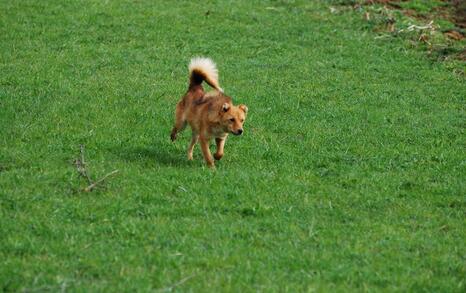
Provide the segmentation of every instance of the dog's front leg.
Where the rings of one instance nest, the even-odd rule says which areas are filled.
[[[210,168],[214,168],[215,167],[213,158],[210,151],[209,146],[209,138],[207,138],[203,136],[201,136],[200,139],[200,143],[203,155],[205,160],[207,164]]]
[[[224,147],[226,138],[216,138],[216,143],[217,149],[215,155],[214,153],[214,157],[216,160],[220,160],[223,157],[224,153]]]

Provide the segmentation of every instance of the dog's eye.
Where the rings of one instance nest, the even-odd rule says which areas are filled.
[[[232,118],[228,120],[231,122],[234,122],[235,120],[236,119]]]
[[[242,124],[244,121],[244,119],[241,119]]]

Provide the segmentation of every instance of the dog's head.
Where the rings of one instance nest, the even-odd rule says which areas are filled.
[[[224,103],[220,112],[221,118],[221,123],[225,132],[231,133],[235,135],[241,135],[243,132],[243,125],[247,115],[248,108],[244,105],[235,106],[229,103]]]

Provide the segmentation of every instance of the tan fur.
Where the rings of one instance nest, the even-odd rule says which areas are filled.
[[[243,124],[247,114],[248,108],[244,105],[234,106],[230,97],[223,94],[222,90],[219,86],[217,74],[217,70],[214,63],[209,58],[196,58],[191,61],[190,66],[189,87],[187,92],[177,104],[175,114],[175,124],[171,133],[171,138],[174,142],[177,137],[177,133],[181,131],[189,124],[192,130],[192,139],[187,151],[189,160],[193,160],[193,150],[195,145],[199,140],[205,161],[209,167],[214,167],[214,159],[219,160],[223,157],[224,151],[224,145],[229,133],[237,135],[241,135],[243,131]],[[209,145],[212,138],[215,138],[217,149],[213,157],[210,152]],[[206,93],[202,86],[202,81],[205,81],[217,90]]]

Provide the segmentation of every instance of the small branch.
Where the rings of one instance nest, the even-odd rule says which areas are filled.
[[[157,291],[168,292],[172,291],[174,288],[181,285],[187,281],[195,276],[195,274],[191,275],[182,279],[179,281],[168,287],[157,290]]]
[[[87,180],[88,184],[88,186],[81,191],[88,192],[89,192],[93,190],[96,186],[100,184],[109,177],[119,172],[119,170],[115,170],[107,174],[100,179],[94,182],[89,175],[87,171],[84,155],[84,145],[80,145],[80,158],[76,159],[75,162],[78,173]]]
[[[119,172],[119,170],[115,170],[111,172],[102,177],[102,178],[91,184],[87,187],[83,189],[83,191],[88,192],[92,191],[97,185],[101,183],[109,177]]]
[[[410,31],[419,30],[419,31],[426,30],[431,30],[429,31],[435,30],[435,28],[433,24],[433,21],[430,21],[427,25],[423,26],[413,25],[411,25],[405,29],[402,29],[398,31],[398,33],[402,32],[406,30],[406,31]]]
[[[87,179],[88,183],[88,184],[92,184],[92,181],[88,173],[86,168],[86,164],[84,158],[84,146],[82,145],[80,145],[80,155],[81,155],[80,159],[76,159],[75,162],[77,169],[78,173],[83,177]]]

